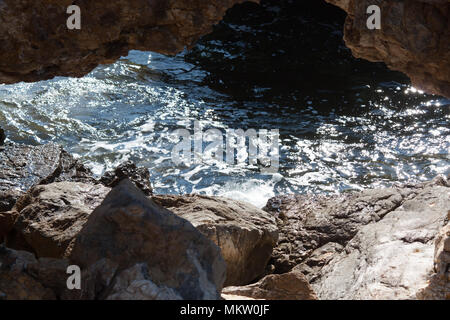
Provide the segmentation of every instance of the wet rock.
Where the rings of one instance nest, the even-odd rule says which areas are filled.
[[[345,43],[352,51],[354,56],[372,61],[383,61],[392,69],[406,73],[411,79],[415,86],[429,92],[450,97],[450,30],[449,26],[450,16],[450,2],[446,0],[357,0],[328,0],[326,1],[341,7],[349,14],[345,24]],[[366,23],[368,18],[367,9],[371,5],[378,5],[381,10],[381,30],[369,30]]]
[[[118,166],[114,171],[108,171],[101,177],[100,182],[106,186],[112,188],[118,185],[120,181],[124,179],[128,179],[134,183],[137,187],[147,195],[152,195],[152,189],[150,181],[150,174],[148,169],[143,167],[137,167],[132,161],[128,161]]]
[[[62,147],[52,143],[40,146],[31,146],[9,143],[0,149],[0,212],[8,211],[13,207],[18,198],[34,185],[50,183],[54,181],[68,180],[79,181],[88,181],[92,180],[90,171],[77,161],[70,155],[62,149]]]
[[[278,232],[275,220],[271,215],[249,204],[225,198],[194,195],[175,196],[171,195],[153,195],[153,200],[160,205],[170,210],[181,217],[189,221],[206,236],[213,241],[221,248],[222,254],[227,264],[227,274],[226,285],[245,285],[263,275],[278,237]]]
[[[362,226],[358,232],[345,246],[344,250],[337,254],[320,270],[311,284],[320,299],[416,299],[418,292],[427,286],[429,277],[433,270],[433,261],[435,248],[434,241],[445,222],[450,205],[449,185],[428,184],[419,189],[413,197],[404,200],[399,207],[388,213],[378,221]],[[444,256],[438,255],[438,260]]]
[[[215,244],[204,236],[190,223],[150,200],[128,180],[122,180],[107,196],[101,205],[92,212],[87,222],[76,238],[70,256],[71,261],[86,270],[105,258],[111,263],[118,266],[114,277],[117,281],[110,284],[113,289],[111,298],[126,297],[127,292],[139,292],[141,298],[149,299],[163,297],[173,297],[172,292],[184,299],[218,299],[225,279],[226,266],[219,249]],[[137,283],[133,279],[133,274],[137,276]]]
[[[292,271],[288,273],[275,275],[269,275],[254,284],[240,287],[227,287],[221,292],[226,295],[225,298],[231,296],[241,296],[254,299],[275,300],[317,300],[317,297],[304,275],[298,271]]]
[[[71,182],[67,181],[53,183],[46,185],[39,185],[33,188],[19,200],[10,214],[16,217],[14,225],[14,232],[9,234],[7,240],[7,245],[12,248],[29,250],[34,252],[39,257],[47,257],[60,258],[64,256],[71,242],[81,230],[93,210],[102,203],[105,197],[111,189],[99,184],[90,184],[79,182]]]
[[[450,300],[450,223],[447,224],[440,232],[435,241],[434,266],[433,274],[429,280],[428,286],[418,292],[418,299],[429,300]],[[450,209],[448,215],[448,219],[450,219]]]
[[[144,0],[115,0],[82,1],[75,3],[81,8],[81,30],[69,30],[66,25],[69,16],[66,12],[68,7],[73,4],[72,0],[51,1],[47,0],[3,0],[0,13],[0,38],[3,46],[0,55],[0,83],[13,83],[23,81],[36,81],[61,76],[79,77],[88,73],[98,65],[113,62],[122,56],[126,56],[129,50],[153,51],[165,54],[176,54],[210,31],[213,24],[220,20],[227,9],[244,0],[200,0],[182,1],[156,0],[152,1]]]

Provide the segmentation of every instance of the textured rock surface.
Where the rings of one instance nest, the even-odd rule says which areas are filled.
[[[39,146],[31,146],[9,143],[0,148],[0,212],[10,210],[14,205],[18,198],[26,192],[31,186],[41,183],[50,183],[54,181],[71,180],[91,180],[91,175],[89,170],[82,165],[66,152],[59,146],[55,144],[50,144]]]
[[[204,236],[190,223],[156,204],[148,198],[128,180],[124,180],[107,195],[102,205],[94,210],[76,239],[70,257],[71,261],[85,269],[90,268],[97,263],[105,259],[117,267],[114,277],[117,281],[111,284],[114,289],[111,298],[124,297],[130,292],[140,292],[142,299],[152,299],[159,296],[167,297],[174,293],[184,299],[218,299],[225,279],[226,266],[219,249],[215,244]],[[133,281],[131,274],[136,274],[138,283]]]
[[[311,284],[321,299],[416,299],[418,291],[426,286],[430,275],[433,269],[434,247],[434,239],[443,225],[450,205],[450,188],[442,186],[435,186],[424,189],[412,199],[404,201],[400,207],[386,215],[382,220],[362,227],[358,233],[345,247],[344,251],[337,255],[321,270],[319,279]]]
[[[278,224],[280,231],[280,238],[273,254],[272,262],[277,273],[283,273],[287,272],[310,256],[315,250],[330,243],[337,243],[326,250],[338,249],[338,245],[344,245],[356,235],[360,227],[371,222],[380,220],[384,215],[398,207],[402,202],[404,197],[413,192],[412,190],[382,189],[378,190],[366,190],[360,193],[350,193],[337,196],[309,195],[295,195],[281,196],[270,199],[264,209],[278,217]]]
[[[245,285],[261,276],[264,272],[278,237],[278,232],[274,217],[249,204],[225,198],[195,195],[175,196],[158,196],[153,197],[154,201],[162,206],[167,208],[183,218],[188,220],[198,229],[221,248],[222,254],[227,264],[227,276],[226,285]]]
[[[431,182],[382,190],[371,190],[327,198],[319,197],[314,199],[297,196],[277,198],[270,200],[266,209],[278,215],[280,219],[281,240],[275,250],[273,262],[278,272],[296,264],[295,270],[302,271],[307,277],[314,290],[320,299],[416,299],[418,293],[427,286],[433,271],[433,259],[435,255],[435,238],[448,220],[448,211],[450,207],[450,187],[446,179],[440,177]],[[437,249],[435,267],[436,276],[432,277],[437,283],[429,288],[436,288],[434,295],[442,297],[446,295],[445,282],[445,251]],[[442,240],[438,240],[437,248],[443,248]]]
[[[316,300],[317,297],[303,274],[298,271],[292,271],[288,273],[277,275],[268,275],[255,284],[239,287],[227,287],[221,292],[226,295],[242,296],[254,299],[275,300]]]
[[[436,238],[435,243],[436,245],[434,259],[434,273],[431,278],[429,285],[419,292],[418,298],[429,300],[450,300],[450,223],[447,223]],[[450,209],[449,211],[447,219],[450,220]]]
[[[32,300],[53,299],[57,298],[52,290],[44,286],[30,274],[28,268],[32,265],[36,266],[38,262],[32,253],[21,251],[10,250],[0,246],[0,299],[11,300]]]
[[[80,231],[92,211],[101,204],[107,194],[111,189],[99,184],[89,184],[78,182],[59,182],[51,184],[36,186],[19,200],[11,214],[17,217],[14,226],[14,232],[7,237],[7,244],[10,248],[31,250],[39,257],[48,257],[59,258],[63,257],[70,243]],[[25,242],[27,247],[22,247]]]
[[[450,97],[450,1],[445,0],[326,0],[331,3],[339,6],[349,14],[345,26],[345,40],[347,45],[356,57],[374,61],[384,61],[390,68],[406,73],[411,79],[414,85],[426,91]],[[367,9],[371,5],[378,5],[381,9],[381,30],[369,30],[366,25],[368,17],[366,13]]]
[[[150,174],[148,169],[143,167],[137,167],[132,161],[128,161],[118,166],[114,171],[108,171],[100,178],[100,182],[106,186],[112,188],[118,185],[120,181],[124,179],[128,179],[134,183],[137,187],[147,195],[152,195],[152,189],[150,181]]]
[[[210,31],[212,25],[221,19],[227,9],[244,0],[191,0],[187,1],[177,0],[117,0],[77,1],[76,3],[81,9],[81,30],[67,30],[66,21],[69,16],[66,12],[68,6],[72,4],[73,0],[3,0],[1,4],[0,17],[0,40],[2,44],[0,55],[0,83],[12,83],[22,81],[35,81],[52,78],[57,75],[78,77],[86,74],[99,64],[110,63],[127,54],[130,49],[155,51],[166,54],[174,54],[182,50],[186,45],[190,45],[202,35]]]

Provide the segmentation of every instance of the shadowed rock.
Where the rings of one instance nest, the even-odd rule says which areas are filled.
[[[162,206],[167,208],[183,218],[189,221],[206,236],[218,245],[227,264],[227,273],[226,286],[247,284],[263,275],[266,267],[278,238],[278,230],[273,217],[265,212],[247,203],[219,197],[212,197],[197,195],[174,196],[170,195],[153,196],[154,201]]]
[[[345,26],[345,34],[344,38],[347,46],[351,49],[354,56],[376,62],[381,61],[385,62],[389,68],[403,72],[410,77],[414,85],[428,92],[450,97],[450,2],[445,0],[327,0],[326,1],[339,6],[346,11],[348,15]],[[367,25],[367,20],[369,16],[366,12],[370,5],[378,5],[381,10],[381,30],[368,30]]]
[[[226,266],[219,249],[215,244],[204,236],[190,223],[156,204],[148,198],[128,180],[122,180],[107,196],[101,205],[94,210],[76,239],[69,259],[84,269],[88,269],[100,261],[104,261],[108,265],[116,266],[115,279],[108,291],[102,292],[101,297],[114,299],[119,297],[126,298],[128,292],[140,292],[142,299],[177,297],[185,299],[218,299],[225,279]]]
[[[81,230],[93,210],[102,203],[105,197],[111,189],[99,184],[90,184],[78,182],[59,182],[46,185],[40,185],[33,188],[22,198],[18,202],[13,211],[8,213],[17,218],[14,224],[14,232],[9,234],[7,240],[7,246],[16,249],[27,249],[33,251],[39,257],[47,257],[60,258],[64,256],[71,242]]]
[[[213,25],[222,18],[226,10],[242,0],[192,0],[188,1],[180,0],[116,0],[76,1],[81,10],[81,30],[69,30],[66,25],[69,16],[66,12],[68,7],[73,4],[73,0],[2,0],[0,7],[0,38],[2,45],[0,56],[0,83],[13,83],[23,81],[32,82],[62,76],[80,77],[88,73],[100,64],[112,63],[122,56],[126,56],[131,49],[157,52],[167,54],[176,54],[210,31]]]

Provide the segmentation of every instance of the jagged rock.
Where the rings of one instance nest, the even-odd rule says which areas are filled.
[[[345,34],[344,38],[347,46],[352,50],[354,56],[372,61],[383,61],[392,69],[406,73],[411,79],[415,86],[429,92],[450,97],[450,1],[444,0],[326,0],[331,3],[339,6],[348,13],[345,28]],[[378,5],[381,9],[381,30],[369,30],[366,25],[368,17],[367,8],[372,5]]]
[[[264,209],[273,215],[278,217],[278,225],[280,232],[280,238],[274,250],[271,262],[274,266],[276,273],[282,273],[289,272],[292,268],[301,263],[315,250],[329,243],[344,245],[355,236],[361,226],[380,219],[385,215],[399,206],[404,198],[413,193],[413,190],[379,189],[381,190],[368,190],[358,193],[348,193],[337,196],[313,195],[294,195],[280,196],[270,199]]]
[[[54,181],[69,180],[79,181],[88,180],[92,180],[90,171],[73,158],[73,157],[62,149],[62,147],[52,143],[40,146],[31,146],[8,143],[0,149],[0,212],[8,211],[13,207],[18,198],[34,185],[50,183]]]
[[[298,271],[292,271],[288,273],[275,275],[268,275],[255,284],[239,287],[227,287],[223,289],[222,293],[229,297],[231,295],[248,297],[253,299],[276,300],[317,300],[317,297],[303,274]]]
[[[132,161],[128,161],[118,166],[114,171],[108,171],[100,178],[100,182],[106,186],[112,188],[118,185],[120,181],[124,179],[128,179],[132,181],[135,185],[147,195],[152,195],[152,189],[150,181],[150,174],[148,169],[143,167],[137,167]]]
[[[427,286],[429,277],[433,270],[434,240],[445,223],[450,206],[449,185],[427,184],[418,190],[414,196],[403,200],[400,206],[385,215],[381,220],[362,226],[358,232],[345,246],[344,250],[334,256],[320,271],[311,285],[320,299],[416,299],[418,292]],[[446,294],[444,289],[440,294]]]
[[[194,195],[175,196],[171,195],[152,196],[155,202],[172,211],[181,217],[188,220],[199,230],[221,248],[222,254],[227,264],[227,273],[226,286],[239,285],[245,285],[263,275],[278,237],[278,232],[274,217],[249,204],[225,198]]]
[[[60,258],[64,256],[71,242],[81,230],[93,210],[102,203],[105,197],[111,189],[99,184],[90,184],[79,182],[71,182],[67,181],[36,186],[18,201],[14,209],[10,213],[15,217],[14,232],[9,234],[7,238],[7,246],[17,249],[26,249],[35,252],[38,257],[47,257]]]
[[[10,250],[0,246],[0,297],[5,300],[47,300],[56,299],[54,292],[50,289],[45,287],[37,280],[27,272],[28,265],[36,265],[38,262],[32,253],[21,251]]]
[[[426,287],[418,293],[418,298],[425,300],[450,300],[450,223],[448,223],[441,231],[436,238],[435,243],[434,266],[434,273],[431,277],[428,286]],[[450,220],[450,211],[449,209],[447,219]]]
[[[81,1],[76,3],[81,8],[81,30],[69,30],[66,25],[69,16],[66,12],[68,7],[73,4],[73,0],[3,0],[1,4],[0,19],[0,38],[2,45],[0,56],[0,83],[13,83],[23,81],[35,81],[52,78],[56,75],[78,77],[85,75],[98,65],[113,62],[122,56],[126,56],[129,50],[133,49],[170,54],[177,53],[211,30],[212,25],[221,19],[228,8],[245,0],[192,0],[188,1],[180,0],[114,0]]]
[[[215,244],[200,233],[192,224],[169,211],[157,205],[126,179],[121,181],[107,196],[101,205],[92,212],[87,222],[76,238],[70,256],[70,261],[84,269],[88,269],[103,259],[107,259],[113,264],[117,264],[117,270],[114,277],[117,281],[111,283],[113,290],[111,298],[126,297],[128,290],[141,293],[141,298],[150,299],[169,296],[173,293],[184,299],[218,299],[225,279],[226,266],[219,249]],[[130,274],[137,274],[139,283],[134,282]]]

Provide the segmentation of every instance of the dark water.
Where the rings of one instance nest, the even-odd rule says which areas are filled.
[[[161,193],[183,193],[196,192],[221,195],[246,200],[260,206],[272,195],[294,192],[330,192],[390,185],[395,182],[428,180],[439,174],[448,174],[450,170],[450,100],[425,94],[412,88],[405,76],[389,70],[384,66],[354,59],[343,44],[341,32],[344,16],[339,10],[316,1],[264,1],[261,7],[249,3],[233,8],[212,35],[207,36],[191,50],[174,57],[134,51],[113,65],[99,67],[86,77],[79,79],[62,78],[31,84],[0,85],[0,126],[6,130],[10,141],[31,144],[57,142],[81,159],[98,174],[129,159],[149,168],[155,190]],[[280,168],[277,174],[263,174],[256,168],[243,165],[209,165],[205,163],[190,166],[175,166],[170,157],[174,142],[168,134],[179,128],[193,129],[193,120],[199,120],[204,128],[233,129],[280,129]]]

